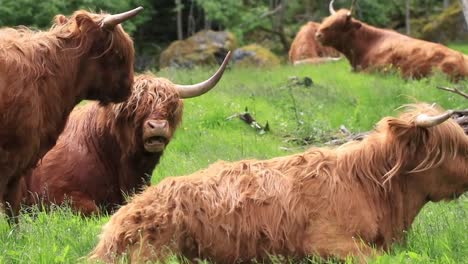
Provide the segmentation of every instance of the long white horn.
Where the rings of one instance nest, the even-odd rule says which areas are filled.
[[[118,25],[119,24],[135,16],[143,10],[143,7],[140,6],[132,10],[123,13],[106,16],[101,23],[101,27],[104,28],[111,29]]]
[[[209,78],[209,79],[197,84],[189,85],[181,85],[175,84],[181,98],[190,98],[199,96],[211,90],[218,83],[222,76],[232,55],[230,50],[226,56],[223,62],[219,68],[214,75]]]
[[[337,14],[336,13],[336,12],[333,6],[334,0],[331,0],[329,6],[329,11],[331,15]]]

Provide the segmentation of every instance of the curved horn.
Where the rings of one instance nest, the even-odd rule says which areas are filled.
[[[430,116],[426,114],[421,114],[416,117],[415,121],[415,125],[419,127],[429,128],[440,124],[444,122],[450,118],[453,114],[457,113],[457,111],[449,110],[444,113],[436,116]]]
[[[207,92],[213,88],[218,82],[221,78],[232,55],[230,50],[226,56],[223,62],[219,68],[214,75],[209,78],[209,79],[197,84],[191,85],[176,85],[176,89],[177,89],[181,98],[190,98],[199,96]]]
[[[351,16],[355,7],[356,0],[352,0],[352,2],[349,12],[348,16]]]
[[[336,12],[333,6],[334,0],[331,0],[329,6],[329,11],[331,15],[337,14],[336,13]]]
[[[132,10],[122,13],[119,14],[109,15],[103,19],[101,23],[101,27],[104,28],[111,29],[115,27],[117,25],[135,16],[143,10],[143,7],[140,6]]]

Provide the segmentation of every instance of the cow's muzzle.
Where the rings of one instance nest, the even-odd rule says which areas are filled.
[[[143,133],[143,141],[145,150],[152,153],[161,152],[163,151],[168,143],[170,138],[169,125],[166,120],[148,120],[144,122]]]

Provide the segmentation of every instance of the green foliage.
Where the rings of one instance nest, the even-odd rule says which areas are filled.
[[[441,13],[437,15],[432,16],[428,18],[420,33],[422,38],[439,42],[445,42],[456,39],[464,40],[468,40],[468,34],[466,34],[465,26],[462,11],[462,7],[459,2],[455,2]]]
[[[58,14],[70,15],[75,11],[81,9],[97,12],[104,11],[108,13],[114,13],[123,12],[141,5],[145,6],[148,9],[150,0],[134,0],[128,1],[120,0],[116,1],[100,0],[69,0],[71,1],[57,0],[40,1],[34,0],[7,0],[1,2],[0,9],[0,26],[11,26],[22,25],[31,26],[39,28],[46,28],[50,27],[53,17]],[[151,12],[150,8],[135,18],[125,22],[123,25],[127,31],[131,32],[135,31],[137,25],[144,23],[150,18]]]
[[[203,8],[208,19],[215,21],[221,24],[226,28],[234,32],[242,41],[244,33],[249,31],[261,25],[265,25],[269,20],[265,20],[259,19],[260,16],[268,11],[268,7],[265,3],[265,1],[256,1],[248,2],[250,1],[228,0],[221,1],[211,0],[198,0],[197,4]]]

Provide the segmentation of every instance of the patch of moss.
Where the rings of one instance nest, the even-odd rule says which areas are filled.
[[[169,67],[180,67],[191,68],[195,66],[210,65],[218,65],[223,59],[228,50],[234,50],[237,46],[237,41],[235,37],[232,33],[225,31],[217,32],[210,30],[201,31],[190,37],[184,40],[181,40],[171,43],[169,47],[161,53],[160,60],[160,68]]]
[[[268,49],[257,44],[252,44],[240,48],[235,52],[234,57],[234,61],[236,65],[244,66],[271,67],[280,65],[280,59]],[[236,59],[236,53],[243,53],[244,55]]]

